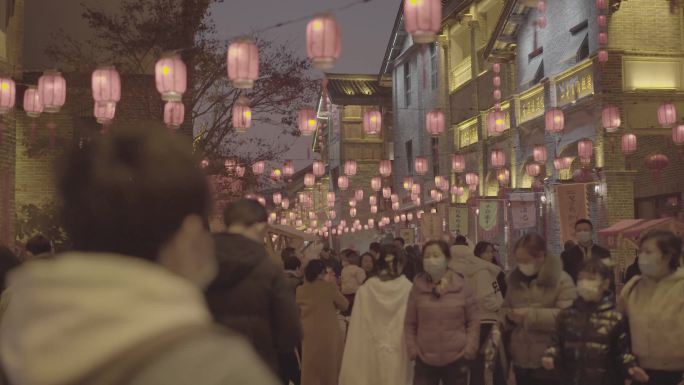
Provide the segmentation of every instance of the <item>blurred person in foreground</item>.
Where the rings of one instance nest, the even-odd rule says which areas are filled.
[[[62,219],[75,249],[56,258],[39,260],[24,265],[10,276],[13,298],[2,322],[0,345],[3,366],[13,385],[106,384],[222,385],[228,383],[261,385],[278,383],[248,344],[236,335],[214,326],[201,291],[217,273],[211,237],[205,225],[210,204],[206,179],[198,168],[189,144],[158,126],[121,127],[70,152],[57,182],[63,204]]]
[[[53,256],[53,248],[50,241],[46,237],[41,234],[37,234],[29,239],[26,244],[26,255],[28,260],[32,260],[44,258],[49,258]]]

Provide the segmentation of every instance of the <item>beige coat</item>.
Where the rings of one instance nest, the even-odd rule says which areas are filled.
[[[336,310],[347,310],[348,302],[334,284],[324,281],[316,281],[312,283],[307,282],[297,289],[296,301],[300,309],[301,321],[304,333],[302,344],[302,385],[337,385],[344,346],[344,338],[337,317]]]
[[[560,310],[571,306],[577,295],[576,290],[571,277],[562,270],[562,263],[559,257],[553,256],[547,256],[537,277],[531,280],[528,284],[525,276],[517,268],[507,276],[508,290],[502,309],[506,328],[511,334],[509,347],[512,357],[512,361],[515,366],[528,369],[541,368],[541,359],[546,349],[551,343],[551,335],[555,328],[555,322]],[[519,325],[512,323],[507,316],[515,308],[528,308],[529,311],[523,323]]]
[[[625,313],[629,321],[633,353],[637,358],[640,366],[647,369],[669,371],[684,371],[684,269],[680,268],[673,274],[657,282],[646,277],[636,276],[623,288],[619,302],[619,309]]]

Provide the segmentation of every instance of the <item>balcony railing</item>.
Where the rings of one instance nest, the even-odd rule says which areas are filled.
[[[471,63],[470,56],[452,69],[450,75],[450,92],[454,92],[456,90],[461,86],[470,80],[472,76],[471,69]]]

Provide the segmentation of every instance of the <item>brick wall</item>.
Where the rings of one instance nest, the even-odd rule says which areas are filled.
[[[682,42],[681,12],[677,7],[675,13],[670,13],[670,1],[660,0],[630,0],[621,2],[620,10],[611,15],[609,29],[609,49],[614,50],[622,50],[643,53],[656,53],[660,54],[681,53],[684,49]]]

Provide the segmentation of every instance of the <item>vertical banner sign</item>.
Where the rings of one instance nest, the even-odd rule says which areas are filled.
[[[458,234],[461,235],[467,236],[468,232],[468,208],[459,206],[455,206],[449,207],[449,230]]]
[[[438,214],[424,213],[421,219],[421,227],[422,241],[425,242],[436,239],[441,239],[442,233],[441,220]]]
[[[482,238],[486,240],[491,240],[496,236],[498,219],[498,208],[499,202],[497,201],[480,200],[479,205],[479,210],[478,221],[481,232]]]
[[[579,219],[588,217],[587,201],[586,196],[586,184],[571,184],[569,185],[558,185],[556,188],[556,195],[557,195],[560,224],[561,239],[563,243],[574,238],[574,224]]]
[[[517,230],[524,229],[534,227],[536,226],[536,207],[535,202],[511,201],[512,225],[512,229]]]
[[[411,245],[415,243],[414,234],[414,229],[412,228],[406,228],[404,229],[400,229],[399,232],[400,236],[405,240],[406,245]]]

